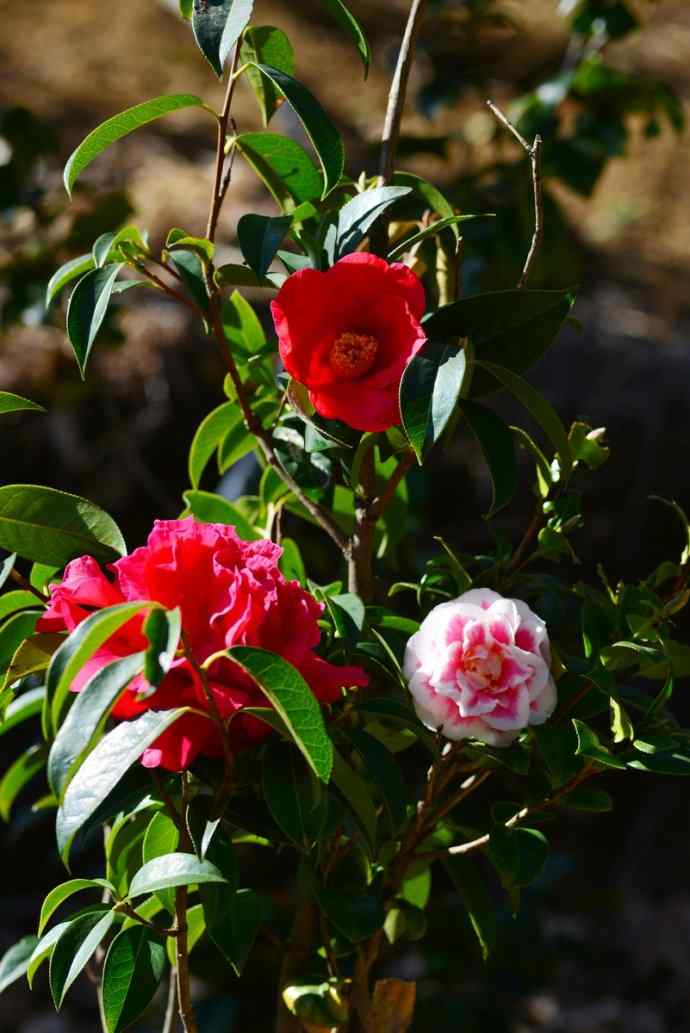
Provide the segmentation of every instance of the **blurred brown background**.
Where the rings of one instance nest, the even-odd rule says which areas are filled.
[[[18,123],[20,135],[38,140],[22,203],[7,205],[0,193],[0,385],[47,404],[47,415],[4,418],[0,441],[2,481],[47,483],[91,497],[114,514],[132,546],[143,538],[154,516],[176,516],[185,484],[186,452],[200,417],[221,399],[221,371],[185,312],[148,292],[128,296],[93,355],[88,382],[81,384],[63,332],[64,312],[44,316],[41,293],[57,264],[88,249],[96,234],[127,220],[149,230],[154,245],[173,225],[203,235],[214,160],[213,125],[199,111],[182,112],[128,138],[92,166],[70,207],[60,184],[61,163],[96,123],[131,104],[167,92],[194,92],[217,104],[221,91],[170,0],[121,0],[113,5],[70,0],[0,1],[0,114],[24,106],[33,120]],[[568,328],[533,377],[564,415],[607,426],[614,455],[588,503],[589,526],[581,544],[585,569],[603,556],[611,577],[640,575],[677,548],[674,519],[648,501],[649,493],[671,496],[690,507],[690,405],[690,133],[645,137],[643,116],[631,115],[625,153],[611,158],[591,197],[583,197],[554,179],[546,184],[566,223],[540,277],[547,286],[582,285],[574,314],[584,329]],[[555,833],[556,857],[518,922],[505,915],[504,951],[488,971],[480,967],[464,919],[451,902],[435,918],[432,952],[409,951],[406,971],[421,978],[420,1032],[445,1023],[467,1033],[686,1033],[690,1028],[690,886],[688,881],[690,810],[683,781],[649,784],[639,777],[611,817],[584,819]],[[403,134],[433,142],[400,162],[453,193],[471,181],[481,210],[491,210],[496,198],[480,178],[483,168],[518,158],[509,140],[498,137],[482,103],[487,96],[505,105],[560,67],[566,54],[568,0],[517,0],[486,6],[501,13],[469,31],[464,4],[458,0],[441,32],[435,22],[422,34]],[[297,49],[297,75],[313,89],[343,132],[353,174],[373,161],[407,0],[350,0],[373,42],[374,62],[368,82],[362,81],[355,53],[317,2],[257,0],[255,20],[285,28]],[[690,4],[685,0],[633,3],[642,27],[606,49],[606,61],[624,71],[669,82],[690,114]],[[5,880],[0,951],[33,926],[43,891],[62,877],[51,846],[51,819],[26,810],[2,833]],[[420,556],[439,532],[457,543],[482,541],[481,507],[488,489],[480,458],[461,438],[416,489],[426,527],[417,544]],[[12,1033],[84,1033],[95,1028],[86,981],[61,1017],[52,1016],[43,978],[34,997],[19,983],[0,999],[0,1031]],[[218,239],[231,261],[237,217],[247,210],[272,212],[272,204],[248,169],[238,162]],[[204,1033],[261,1029],[231,1002],[215,1006],[212,989]],[[462,86],[449,103],[415,106],[414,99],[439,73],[451,68]],[[241,88],[234,113],[242,130],[258,126],[253,99]],[[11,150],[13,123],[0,124],[0,174]],[[497,245],[492,285],[511,286]],[[523,517],[520,505],[502,526],[515,534]],[[504,199],[506,216],[529,197],[527,192]],[[273,129],[292,132],[290,113],[282,110]],[[318,542],[315,562],[327,570],[329,555]],[[457,490],[448,496],[448,468]],[[527,243],[528,223],[517,226]],[[458,971],[449,979],[448,957]]]

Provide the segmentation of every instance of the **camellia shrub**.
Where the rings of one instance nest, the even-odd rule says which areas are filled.
[[[426,936],[425,911],[437,888],[456,887],[486,958],[496,941],[496,886],[516,913],[522,891],[541,875],[549,852],[547,820],[579,811],[607,812],[613,801],[597,780],[603,774],[690,774],[689,738],[668,709],[676,679],[690,672],[688,647],[676,638],[675,620],[690,598],[690,533],[685,515],[674,502],[685,544],[640,583],[578,580],[571,537],[583,524],[582,492],[609,457],[603,430],[577,421],[569,429],[525,377],[570,317],[573,292],[528,288],[543,236],[542,140],[529,140],[492,104],[499,125],[525,152],[533,189],[534,232],[519,282],[496,292],[459,297],[460,231],[464,219],[430,182],[396,168],[396,147],[407,80],[424,3],[413,0],[390,96],[379,169],[349,177],[339,134],[313,94],[294,77],[293,47],[281,30],[261,25],[250,0],[185,0],[180,7],[212,69],[228,83],[220,113],[193,95],[160,96],[119,114],[91,132],[64,169],[68,193],[89,164],[125,135],[184,107],[217,123],[217,161],[205,237],[172,227],[160,252],[132,225],[97,238],[92,251],[57,270],[48,287],[48,302],[69,286],[67,332],[83,376],[110,302],[124,292],[154,289],[191,309],[226,368],[223,402],[204,419],[191,444],[185,507],[178,520],[156,520],[146,543],[129,551],[115,522],[93,502],[43,486],[0,486],[0,585],[1,732],[26,722],[36,742],[8,766],[0,785],[2,816],[34,777],[43,774],[49,788],[35,807],[55,810],[56,846],[69,874],[44,900],[35,934],[20,941],[0,961],[0,987],[46,968],[56,1009],[86,967],[96,979],[103,1032],[119,1033],[159,1007],[163,1033],[200,1031],[189,958],[205,939],[233,981],[260,950],[276,1031],[405,1031],[414,1022],[415,984],[390,975],[399,946]],[[486,522],[511,503],[526,470],[534,500],[532,520],[515,542],[496,530],[491,550],[473,556],[435,539],[412,573],[401,564],[416,470],[457,433],[467,424],[485,457],[494,490]],[[244,214],[236,227],[244,262],[219,263],[216,242],[236,161],[246,161],[276,203],[277,215]],[[304,141],[272,131],[241,132],[231,113],[236,88],[253,90],[265,124],[286,103],[304,128]],[[212,461],[222,475],[250,453],[261,470],[257,493],[231,500],[200,487]],[[509,427],[486,401],[498,388],[512,394],[539,430],[537,441],[521,426]],[[369,49],[361,26],[340,0],[326,2],[368,69]],[[317,534],[331,544],[331,581],[316,583],[305,546]],[[269,335],[243,291],[264,290],[275,330]],[[0,412],[38,409],[31,401],[3,392]],[[92,861],[97,842],[103,842],[101,870]]]

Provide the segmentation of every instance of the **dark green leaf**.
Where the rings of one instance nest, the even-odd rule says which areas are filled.
[[[136,1021],[148,1007],[155,995],[162,979],[166,964],[165,948],[150,930],[139,925],[121,931],[111,943],[105,961],[102,980],[102,992],[103,1008],[108,1033],[121,1033]]]
[[[575,729],[578,741],[577,754],[588,758],[608,767],[624,770],[626,766],[625,762],[613,754],[603,745],[594,731],[582,721],[573,718],[572,723]]]
[[[66,861],[75,836],[88,822],[115,789],[120,781],[145,750],[169,727],[188,711],[186,707],[173,710],[157,712],[150,711],[131,721],[123,722],[105,736],[83,763],[69,784],[57,816],[56,830],[58,846],[61,855]]]
[[[266,186],[283,210],[289,212],[297,205],[320,198],[323,192],[323,177],[303,147],[291,138],[272,133],[243,133],[235,139],[235,143],[240,152]]]
[[[21,396],[8,392],[0,391],[0,414],[12,413],[22,411],[46,411],[43,407],[32,401]]]
[[[38,610],[16,612],[0,629],[0,671],[7,669],[11,664],[17,651],[25,640],[34,633],[37,622],[42,612]]]
[[[609,793],[603,790],[585,786],[579,786],[561,799],[560,804],[565,807],[583,811],[601,813],[611,811],[613,807],[613,801]]]
[[[77,284],[70,298],[67,313],[67,332],[83,379],[92,346],[104,320],[117,277],[123,267],[121,264],[111,263],[102,268],[96,268],[86,274]]]
[[[30,990],[33,986],[33,981],[36,974],[41,965],[50,957],[56,943],[66,928],[68,928],[70,921],[65,921],[51,928],[38,942],[29,960],[26,972],[27,980]],[[103,913],[102,907],[99,912]]]
[[[47,924],[54,913],[64,902],[75,894],[87,889],[98,889],[102,895],[104,888],[113,893],[114,887],[107,880],[99,879],[73,879],[59,885],[49,892],[44,901],[41,910],[37,935],[41,936]]]
[[[409,794],[399,766],[391,753],[377,739],[363,731],[356,731],[351,734],[352,741],[363,762],[366,776],[374,782],[378,788],[390,820],[393,836],[397,832],[406,820]]]
[[[2,993],[6,988],[26,974],[30,959],[38,943],[38,938],[34,936],[27,936],[14,945],[5,953],[0,961],[0,993]]]
[[[497,869],[505,886],[509,890],[526,886],[535,880],[541,874],[548,855],[548,842],[539,830],[523,828],[509,828],[504,825],[496,825],[491,832],[488,848],[489,856]]]
[[[105,723],[118,698],[131,680],[143,670],[144,653],[140,652],[112,662],[97,671],[75,698],[65,720],[59,729],[48,758],[48,781],[57,797],[61,797],[69,780],[92,742]]]
[[[0,782],[0,816],[6,823],[9,819],[12,805],[19,794],[31,779],[37,775],[44,767],[46,756],[45,747],[34,745],[24,752],[8,769]]]
[[[322,711],[310,688],[296,669],[282,658],[266,650],[236,645],[227,654],[246,671],[270,701],[284,721],[293,740],[304,755],[315,774],[325,783],[329,780],[333,764],[333,748],[324,724]]]
[[[128,896],[132,898],[146,894],[177,887],[209,883],[222,883],[227,881],[214,864],[206,860],[200,860],[195,854],[185,853],[170,853],[163,856],[156,857],[144,865],[136,874],[130,884]]]
[[[268,271],[279,248],[292,223],[291,216],[270,217],[253,214],[245,214],[238,221],[237,232],[240,245],[245,261],[261,280]]]
[[[559,455],[562,470],[567,474],[572,469],[572,457],[567,434],[560,418],[547,400],[520,376],[510,370],[488,362],[483,361],[476,363],[489,372],[513,394],[530,413],[549,438]]]
[[[242,513],[233,503],[219,495],[199,490],[191,490],[184,493],[183,497],[189,509],[197,519],[205,522],[227,524],[235,527],[239,536],[246,540],[255,540],[261,537]]]
[[[290,839],[303,849],[312,845],[319,833],[323,820],[323,789],[292,744],[276,742],[268,746],[264,755],[262,770],[262,788],[265,801],[276,823]]]
[[[329,256],[331,263],[356,250],[381,215],[400,198],[407,195],[411,192],[409,187],[394,186],[372,188],[356,195],[339,210],[334,245]]]
[[[489,470],[492,486],[492,502],[485,517],[490,518],[500,509],[511,501],[517,489],[519,476],[513,438],[510,430],[503,420],[488,408],[468,399],[461,399],[460,404],[461,410],[480,445]]]
[[[253,8],[253,0],[193,0],[192,26],[198,46],[218,76],[222,77],[223,69],[232,48],[241,35],[251,17]]]
[[[304,128],[314,147],[323,168],[325,179],[323,198],[337,186],[343,173],[345,158],[344,148],[338,132],[321,106],[308,89],[297,80],[287,74],[264,64],[255,66],[271,80],[288,101],[303,124]]]
[[[455,214],[453,208],[438,188],[424,179],[412,173],[406,172],[395,172],[393,176],[393,184],[410,186],[425,203],[425,206],[430,208],[443,219],[451,219]],[[451,222],[449,228],[458,242],[460,237],[457,225]],[[466,336],[461,333],[456,336]]]
[[[495,946],[497,939],[497,925],[495,911],[485,882],[473,861],[461,856],[451,856],[444,862],[447,870],[467,909],[470,921],[477,937],[484,961],[488,959]]]
[[[347,762],[338,751],[334,750],[332,782],[348,805],[364,834],[371,849],[375,847],[377,836],[377,817],[369,788],[364,780]]]
[[[234,892],[227,887],[208,885],[203,885],[200,890],[209,936],[239,976],[249,955],[257,934],[266,919],[266,905],[262,897],[253,890],[244,889]]]
[[[407,237],[392,248],[388,255],[389,261],[394,261],[421,242],[440,233],[444,230],[454,228],[462,222],[482,218],[489,218],[494,217],[490,212],[479,215],[452,215],[432,223],[421,230]]]
[[[256,96],[261,111],[264,126],[266,126],[275,112],[282,97],[278,92],[272,80],[263,75],[255,66],[263,63],[290,75],[294,75],[294,52],[289,40],[283,31],[272,26],[249,28],[243,37],[240,59],[241,64],[249,64],[247,75]]]
[[[114,921],[115,916],[112,911],[101,912],[97,911],[82,916],[72,921],[57,940],[50,959],[50,987],[56,1009],[60,1010],[66,994],[72,984],[84,968],[106,935]]]
[[[92,254],[87,254],[76,257],[63,264],[52,276],[46,289],[45,307],[48,308],[56,296],[66,285],[94,268],[95,264]]]
[[[322,5],[333,15],[345,32],[349,34],[356,47],[364,66],[365,79],[367,78],[371,61],[371,51],[368,41],[360,24],[342,0],[321,0]]]
[[[77,179],[83,170],[99,155],[112,144],[142,126],[168,113],[191,106],[204,106],[203,101],[198,96],[187,94],[179,94],[158,97],[132,107],[118,114],[100,125],[87,136],[73,153],[65,166],[64,179],[66,190],[70,194]]]
[[[142,858],[144,865],[155,858],[176,852],[179,846],[180,834],[177,826],[165,811],[161,811],[154,815],[146,831],[142,846]],[[175,895],[173,889],[162,889],[156,895],[160,902],[171,914],[175,914]]]
[[[206,416],[196,431],[190,450],[188,467],[190,482],[194,488],[198,487],[204,470],[214,451],[227,432],[238,409],[237,403],[227,402],[219,406]]]
[[[142,629],[149,641],[149,646],[146,651],[144,665],[144,674],[151,688],[158,686],[169,669],[176,655],[181,635],[181,613],[179,608],[171,610],[165,610],[161,608],[154,608],[146,618]]]
[[[50,488],[27,485],[9,485],[0,487],[0,547],[33,561],[62,567],[72,559],[86,553],[103,562],[109,562],[126,553],[126,546],[121,533],[110,516],[95,505],[79,497]]]
[[[400,384],[400,408],[404,430],[421,464],[431,448],[439,439],[448,425],[460,396],[466,369],[466,359],[464,351],[457,345],[448,345],[434,341],[428,343],[407,365]]]
[[[351,942],[358,943],[368,939],[382,928],[386,917],[382,902],[371,893],[357,894],[328,889],[317,890],[318,903],[338,932]]]

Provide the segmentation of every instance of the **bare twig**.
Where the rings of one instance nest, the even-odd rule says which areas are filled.
[[[426,9],[428,0],[412,0],[407,22],[398,57],[396,69],[389,93],[388,104],[383,131],[380,167],[380,177],[382,184],[388,184],[392,176],[399,138],[402,115],[405,103],[408,81],[414,55],[416,42]]]
[[[156,925],[138,913],[134,907],[125,901],[120,901],[113,907],[113,911],[124,914],[138,923],[155,932],[161,935],[170,936],[174,936],[178,935],[176,928],[162,928]]]
[[[229,123],[234,129],[234,122],[231,117],[231,108],[238,76],[236,75],[240,52],[242,37],[236,43],[232,65],[228,81],[223,108],[219,116],[216,161],[216,168],[213,193],[209,213],[206,236],[213,243],[219,217],[231,180],[235,151],[233,146],[226,161],[225,144]]]
[[[534,229],[531,244],[517,287],[521,289],[526,286],[543,239],[543,200],[542,177],[542,148],[543,142],[540,135],[535,136],[534,142],[530,145],[518,130],[498,107],[492,101],[487,100],[487,105],[496,119],[512,134],[530,158],[533,193],[534,217]]]
[[[370,601],[374,593],[373,558],[376,516],[369,513],[375,486],[375,470],[374,449],[373,444],[367,451],[362,461],[359,482],[362,497],[358,498],[355,510],[355,524],[348,555],[348,581],[349,591],[359,595],[365,601]]]
[[[49,597],[38,589],[25,577],[18,571],[13,569],[12,569],[10,577],[26,591],[31,593],[43,603],[47,602]]]
[[[164,1022],[162,1033],[176,1033],[178,1025],[177,1000],[177,975],[176,970],[173,966],[170,971],[168,992]]]
[[[204,317],[204,313],[199,308],[190,298],[171,286],[167,284],[141,262],[134,262],[134,267],[149,279],[152,283],[166,294],[183,304],[197,315]]]
[[[187,910],[188,886],[179,886],[175,892],[177,983],[179,1010],[185,1033],[199,1033],[192,1005],[189,968]],[[180,852],[189,852],[191,844],[186,820],[187,808],[187,775],[183,773],[181,779],[182,801],[182,821],[180,831]]]

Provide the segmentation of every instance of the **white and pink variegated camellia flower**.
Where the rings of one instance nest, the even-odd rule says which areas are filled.
[[[490,589],[476,589],[465,593],[455,600],[438,605],[428,614],[417,633],[408,641],[404,669],[417,713],[424,724],[453,740],[478,739],[492,746],[509,746],[527,725],[545,723],[556,706],[556,687],[550,672],[550,648],[545,624],[523,601],[505,598]]]

